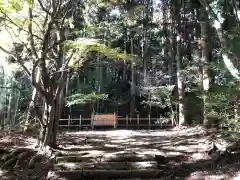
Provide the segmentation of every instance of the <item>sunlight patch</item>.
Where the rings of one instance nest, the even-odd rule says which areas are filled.
[[[207,153],[193,153],[191,156],[192,159],[195,160],[202,160],[205,159],[203,160],[209,159],[207,155],[205,154]]]
[[[146,161],[144,162],[138,162],[134,163],[136,167],[141,168],[149,168],[153,167],[153,165],[157,164],[152,162]]]
[[[119,147],[119,145],[109,144],[105,144],[104,147]]]
[[[233,179],[234,180],[240,180],[240,170],[239,173],[238,171]]]
[[[103,155],[104,153],[104,151],[94,150],[92,150],[87,152],[91,155],[96,155],[94,156],[99,155]],[[89,156],[89,155],[88,154],[88,156]]]
[[[5,173],[6,172],[0,169],[0,177],[4,175]]]
[[[178,152],[167,152],[166,154],[169,156],[173,156],[184,155],[184,153]]]
[[[62,166],[69,169],[75,169],[76,167],[76,163],[64,162],[65,163],[60,163],[57,165]]]
[[[156,154],[158,155],[162,155],[164,154],[157,149],[152,149],[148,150],[144,149],[138,149],[137,151],[139,155],[152,155],[152,156]]]
[[[218,180],[227,179],[229,178],[225,175],[208,175],[210,174],[206,171],[198,171],[191,173],[187,180]]]
[[[95,146],[88,145],[84,145],[78,144],[80,145],[69,145],[63,148],[66,149],[71,149],[69,150],[76,148],[80,150],[83,149],[93,149],[94,147]]]

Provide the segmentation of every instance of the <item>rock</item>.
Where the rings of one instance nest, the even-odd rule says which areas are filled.
[[[58,152],[56,152],[54,153],[55,157],[59,157],[63,155],[59,150]]]
[[[162,155],[155,155],[155,160],[158,164],[158,165],[162,164],[166,164],[168,161],[166,157]]]
[[[0,148],[0,154],[4,154],[10,152],[8,150],[4,148]]]

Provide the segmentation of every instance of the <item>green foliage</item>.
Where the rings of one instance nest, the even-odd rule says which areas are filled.
[[[165,108],[170,106],[172,105],[171,102],[172,91],[174,87],[175,86],[161,86],[147,90],[147,93],[149,97],[149,100],[147,101],[143,101],[142,103],[151,105],[152,106],[157,106],[161,108]]]
[[[228,131],[239,132],[240,132],[240,119],[234,118],[225,118],[223,119],[222,120],[220,126],[222,129],[226,129],[226,127]]]
[[[20,0],[12,0],[11,3],[12,8],[11,6],[11,8],[17,10],[15,11],[19,11],[23,9],[24,5],[24,1]]]
[[[234,111],[234,106],[238,96],[239,92],[239,85],[237,82],[235,85],[229,86],[214,86],[211,91],[210,91],[206,94],[207,96],[206,102],[207,116],[209,120],[213,124],[217,124],[221,127],[227,127],[229,131],[230,130],[237,130],[238,132],[240,125],[240,121],[235,117],[236,115]]]
[[[80,93],[72,95],[68,97],[67,98],[67,106],[70,106],[78,104],[93,103],[99,100],[103,100],[107,99],[107,95],[103,94],[101,94],[93,92],[93,93],[88,94],[84,94]]]
[[[28,4],[26,4],[26,1],[22,0],[12,0],[8,1],[0,0],[0,12],[3,13],[9,13],[18,12],[22,10],[23,10],[24,6]]]
[[[125,53],[118,48],[112,48],[100,43],[100,40],[87,38],[82,38],[75,41],[67,41],[66,44],[66,51],[70,51],[74,52],[75,56],[75,58],[73,58],[73,62],[69,63],[73,65],[73,66],[79,64],[79,59],[83,58],[86,60],[87,58],[88,60],[87,55],[94,53],[98,53],[103,55],[110,59],[131,61],[135,61],[135,63],[137,59],[136,56],[130,55],[126,53]]]

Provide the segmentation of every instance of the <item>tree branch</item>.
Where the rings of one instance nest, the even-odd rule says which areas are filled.
[[[5,13],[0,10],[1,13],[6,17],[5,20],[12,24],[21,30],[29,34],[29,32],[22,27],[17,24]],[[32,35],[32,36],[42,41],[43,41],[43,39],[37,35],[35,34]]]
[[[59,96],[61,92],[64,88],[66,84],[66,81],[68,73],[69,72],[63,71],[62,71],[60,79],[59,77],[60,81],[59,84],[56,90],[56,94],[55,98]]]
[[[13,33],[16,38],[21,42],[23,46],[27,49],[27,44],[26,46],[25,42],[22,41],[19,37],[19,35],[14,32],[14,30],[5,23],[4,26],[5,24],[5,29],[9,34],[10,35],[13,42],[15,41],[12,35],[12,33]],[[8,26],[9,30],[10,28],[12,32],[11,34],[10,32],[7,28]],[[14,44],[15,48],[16,48],[16,47]]]
[[[199,0],[200,4],[205,8],[208,13],[208,14],[212,20],[213,19],[217,25],[218,26],[213,28],[215,28],[219,39],[221,44],[222,50],[222,57],[225,65],[232,76],[238,80],[240,80],[239,72],[234,66],[229,57],[229,53],[231,53],[237,60],[238,58],[234,54],[226,50],[226,42],[227,42],[222,31],[221,25],[222,25],[221,21],[220,21],[215,13],[212,8],[206,0]]]
[[[40,124],[40,125],[44,126],[45,125],[42,119],[41,118],[42,113],[40,111],[39,106],[38,108],[35,104],[35,102],[33,102],[34,104],[34,109],[38,117],[39,118],[37,118]]]
[[[32,84],[43,97],[46,97],[46,93],[45,92],[39,83],[36,82],[36,69],[40,61],[39,58],[35,63],[32,70]]]
[[[230,0],[230,2],[232,6],[234,11],[235,11],[235,15],[239,26],[240,22],[240,17],[239,10],[236,0]]]
[[[38,59],[38,55],[35,47],[34,37],[33,39],[32,24],[33,18],[32,9],[33,8],[29,7],[29,13],[28,11],[29,17],[29,24],[28,26],[29,36],[31,49],[36,58]]]
[[[0,50],[1,50],[12,57],[16,62],[20,64],[20,65],[24,70],[27,74],[29,76],[31,76],[31,73],[30,72],[24,64],[23,62],[22,62],[16,57],[11,53],[1,46],[0,45]]]
[[[48,8],[45,8],[41,0],[38,0],[38,2],[43,11],[47,14],[51,16],[51,13],[46,9]]]

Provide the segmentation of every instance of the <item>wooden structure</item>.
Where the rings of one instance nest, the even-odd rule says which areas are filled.
[[[117,116],[114,112],[114,114],[93,114],[91,118],[92,119],[91,121],[91,125],[92,129],[96,126],[114,126],[112,127],[116,128],[117,120]]]
[[[160,128],[168,126],[172,126],[170,124],[162,123],[158,120],[161,118],[154,118],[149,115],[149,116],[144,118],[140,118],[138,114],[136,118],[129,118],[128,116],[124,117],[120,117],[118,116],[114,113],[115,114],[95,115],[90,118],[82,118],[81,114],[78,118],[71,118],[69,115],[68,119],[60,119],[59,127],[62,128],[69,128],[67,129],[76,128],[80,129],[85,128],[92,128],[102,126],[111,126],[115,128],[138,128],[136,129],[145,128],[149,128],[147,129],[156,128]]]

